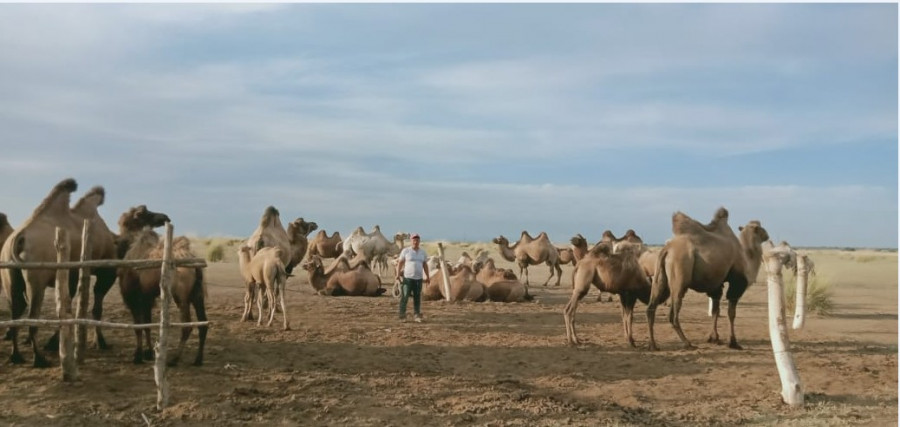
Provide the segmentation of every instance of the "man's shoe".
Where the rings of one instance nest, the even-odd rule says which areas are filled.
[[[399,316],[399,320],[401,323],[405,323],[407,322],[407,318],[405,316],[401,316],[400,318]]]
[[[414,321],[417,323],[422,323],[423,321],[423,319],[421,315],[417,315],[414,317]]]

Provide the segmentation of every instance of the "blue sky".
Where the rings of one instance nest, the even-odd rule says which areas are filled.
[[[577,232],[595,241],[606,228],[619,235],[631,227],[649,243],[661,243],[671,235],[671,213],[680,210],[706,223],[720,205],[729,209],[732,228],[758,218],[773,238],[799,246],[898,247],[898,15],[897,4],[200,4],[5,5],[0,5],[0,142],[0,210],[19,226],[57,181],[73,176],[81,185],[76,198],[93,185],[104,185],[108,198],[101,212],[111,226],[126,208],[142,203],[171,216],[178,234],[249,236],[266,206],[278,206],[284,220],[303,217],[344,235],[357,226],[420,232],[425,240],[488,240],[500,234],[515,238],[521,230],[545,231],[561,245]]]

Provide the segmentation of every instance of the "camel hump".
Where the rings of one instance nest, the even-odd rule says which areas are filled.
[[[591,247],[589,252],[593,255],[596,256],[604,255],[607,256],[613,253],[613,247],[611,242],[602,241]]]
[[[9,224],[8,221],[7,215],[4,213],[0,212],[0,226],[2,226],[8,224]]]
[[[56,184],[48,195],[34,211],[31,217],[35,217],[52,209],[56,209],[60,210],[64,209],[68,212],[69,208],[70,194],[77,190],[77,182],[72,178],[68,178]]]
[[[97,205],[103,205],[105,198],[105,190],[103,186],[93,186],[82,198],[82,200],[86,199],[90,197],[98,197]]]
[[[275,207],[270,205],[265,210],[261,218],[260,223],[260,227],[264,228],[273,222],[280,217],[280,213]]]
[[[602,234],[601,239],[603,241],[613,241],[617,240],[617,239],[613,233],[609,230],[605,230]]]

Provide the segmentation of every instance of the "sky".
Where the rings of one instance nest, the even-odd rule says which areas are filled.
[[[22,223],[56,183],[70,176],[80,184],[72,203],[94,185],[105,186],[107,197],[99,212],[114,231],[119,214],[140,203],[171,217],[177,235],[248,237],[268,205],[278,207],[284,224],[300,216],[331,233],[380,225],[384,233],[419,232],[424,240],[486,241],[501,234],[515,240],[522,230],[544,232],[562,246],[577,232],[595,242],[607,228],[619,237],[631,227],[648,243],[660,244],[671,236],[671,215],[678,210],[706,223],[720,205],[728,208],[733,229],[758,219],[774,240],[801,246],[898,248],[898,5],[894,4],[769,4],[0,4],[0,181],[0,209],[15,227]]]

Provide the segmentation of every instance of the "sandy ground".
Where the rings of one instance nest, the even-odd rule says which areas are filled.
[[[781,403],[779,381],[769,341],[764,280],[749,289],[738,309],[737,334],[744,351],[704,342],[710,327],[705,295],[689,292],[681,317],[686,334],[698,348],[684,351],[666,319],[667,308],[657,311],[657,338],[662,351],[648,353],[645,307],[639,303],[634,323],[638,349],[629,348],[624,340],[617,302],[597,302],[595,289],[582,301],[576,318],[579,336],[588,343],[577,347],[566,346],[562,310],[569,297],[572,267],[565,266],[562,287],[540,287],[548,275],[546,266],[531,267],[533,302],[512,304],[424,302],[425,324],[399,323],[396,318],[397,301],[391,297],[322,297],[313,295],[302,270],[289,280],[288,307],[292,331],[240,322],[243,288],[231,247],[226,262],[211,263],[207,270],[210,330],[204,367],[189,366],[196,350],[196,332],[190,341],[182,364],[170,372],[171,406],[161,412],[155,410],[156,396],[152,364],[132,365],[133,333],[114,329],[105,332],[114,349],[89,351],[78,382],[62,383],[60,368],[39,369],[29,365],[0,364],[0,424],[82,426],[113,425],[362,425],[395,426],[448,425],[524,426],[575,425],[897,425],[898,410],[897,254],[866,251],[812,251],[821,279],[830,282],[836,306],[832,317],[810,316],[804,330],[791,332],[791,344],[806,394],[806,405],[793,409]],[[106,297],[107,320],[131,322],[116,288]],[[450,247],[447,259],[456,259],[461,248]],[[727,319],[718,328],[727,340]],[[44,329],[40,341],[50,334]]]

